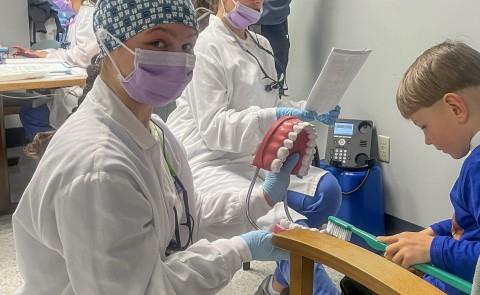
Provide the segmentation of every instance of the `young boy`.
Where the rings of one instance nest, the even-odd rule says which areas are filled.
[[[425,144],[434,146],[439,150],[448,154],[456,160],[468,155],[464,162],[459,175],[450,193],[450,197],[454,210],[452,218],[439,222],[420,232],[407,232],[387,237],[378,237],[379,240],[388,244],[385,257],[405,267],[420,263],[430,262],[436,266],[471,282],[480,252],[480,105],[480,53],[467,45],[459,42],[446,41],[425,51],[410,67],[405,74],[397,92],[397,105],[403,117],[409,119],[424,132]],[[423,278],[448,294],[463,294],[459,291],[431,276],[427,275]]]

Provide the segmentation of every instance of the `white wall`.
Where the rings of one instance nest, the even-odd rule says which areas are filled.
[[[0,45],[5,46],[18,45],[29,46],[28,15],[27,0],[0,0],[1,5],[0,14]],[[6,128],[9,128],[21,126],[18,115],[9,115],[5,119]]]
[[[371,48],[373,51],[362,70],[352,84],[342,100],[342,116],[347,118],[370,119],[376,124],[378,133],[391,137],[391,160],[389,164],[382,163],[387,213],[422,226],[427,226],[437,220],[448,218],[453,214],[449,199],[449,191],[457,176],[462,161],[453,160],[447,155],[437,151],[434,147],[425,145],[421,131],[411,123],[400,116],[395,103],[395,92],[401,76],[418,55],[428,48],[443,41],[448,38],[463,41],[480,51],[480,2],[476,0],[453,1],[447,0],[297,0],[292,3],[292,13],[289,19],[291,46],[290,61],[288,67],[288,79],[291,97],[306,97],[332,46],[343,48],[354,49]]]
[[[17,44],[25,46],[29,46],[28,16],[27,4],[27,0],[1,0],[0,19],[0,44],[4,46],[8,46]]]

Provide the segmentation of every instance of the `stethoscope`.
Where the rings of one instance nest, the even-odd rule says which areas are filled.
[[[279,78],[275,79],[270,76],[264,68],[257,56],[256,56],[249,50],[244,46],[242,44],[238,37],[232,32],[230,28],[226,24],[227,29],[234,38],[241,49],[243,50],[255,60],[261,71],[263,75],[263,79],[266,79],[271,82],[265,85],[265,91],[270,92],[278,89],[280,99],[285,96],[285,91],[288,90],[288,86],[286,82],[286,76],[285,67],[274,55],[271,51],[265,48],[259,43],[258,39],[253,37],[251,33],[247,30],[245,30],[246,34],[252,39],[257,47],[268,54],[273,57],[275,62],[276,62],[283,68],[283,72]]]
[[[275,62],[282,68],[282,74],[276,79],[272,78],[267,72],[257,57],[253,53],[243,46],[239,39],[231,30],[226,24],[225,28],[226,27],[229,32],[234,38],[239,46],[243,50],[255,60],[261,71],[263,75],[263,79],[266,79],[271,82],[265,85],[265,91],[270,92],[274,90],[278,89],[280,100],[283,96],[287,96],[284,91],[288,90],[288,86],[286,80],[286,76],[285,65],[280,61],[275,56],[271,51],[265,48],[259,43],[258,39],[253,37],[251,33],[247,30],[245,30],[247,35],[253,40],[257,47],[268,54],[273,57]],[[201,11],[205,11],[205,13],[198,17],[197,21],[199,22],[211,14],[215,14],[214,12],[206,8],[202,7],[198,7],[195,12]]]
[[[175,207],[173,208],[174,212],[175,226],[174,235],[175,233],[175,239],[172,239],[167,247],[165,254],[168,256],[174,252],[186,250],[193,242],[194,219],[190,213],[188,202],[188,196],[187,191],[184,186],[180,179],[176,174],[168,160],[165,150],[165,137],[164,133],[163,128],[159,125],[153,120],[149,120],[162,132],[162,150],[163,156],[166,162],[169,169],[170,174],[173,178],[176,191],[177,195],[182,195],[183,202],[185,210],[186,222],[184,223],[179,223],[177,211]],[[183,246],[181,243],[179,225],[187,226],[189,235],[187,242]]]
[[[268,54],[273,57],[276,62],[283,67],[283,73],[279,79],[274,79],[268,75],[266,71],[263,67],[259,60],[253,53],[243,46],[241,42],[232,30],[226,25],[226,27],[230,33],[234,38],[239,46],[241,48],[256,61],[265,79],[271,81],[269,84],[265,85],[265,91],[269,92],[274,89],[278,89],[280,99],[285,96],[285,91],[289,89],[285,81],[286,77],[285,68],[283,64],[277,59],[271,51],[263,47],[256,38],[253,38],[252,34],[247,30],[245,30],[246,34],[253,40],[257,47]],[[260,168],[257,168],[254,175],[247,192],[246,201],[246,215],[247,219],[254,229],[260,230],[260,228],[253,219],[250,214],[250,205],[251,195],[258,176]],[[290,222],[294,223],[293,219],[291,216],[288,207],[287,196],[286,194],[283,201],[285,213],[287,218]]]

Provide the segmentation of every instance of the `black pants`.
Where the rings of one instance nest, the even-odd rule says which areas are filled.
[[[378,295],[359,283],[345,276],[340,282],[341,294],[344,295]]]
[[[283,23],[275,25],[261,25],[261,35],[267,38],[270,43],[272,47],[275,58],[275,65],[278,77],[280,78],[282,74],[286,75],[285,74],[288,62],[290,44],[288,30],[288,22],[286,19]]]

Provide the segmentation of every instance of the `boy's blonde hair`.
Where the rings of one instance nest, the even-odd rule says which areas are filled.
[[[454,92],[471,87],[480,86],[480,53],[464,43],[448,40],[427,50],[415,60],[405,73],[397,91],[396,98],[397,106],[403,117],[408,118],[414,113],[421,108],[430,106],[441,99],[447,93]]]

